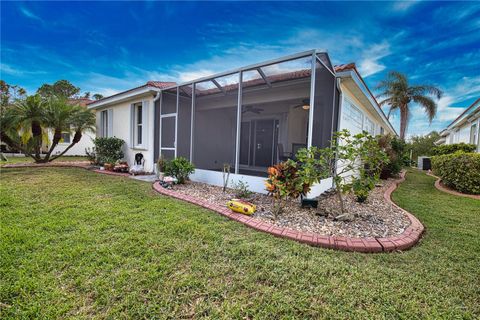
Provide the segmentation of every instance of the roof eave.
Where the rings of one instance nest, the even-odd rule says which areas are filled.
[[[93,110],[112,105],[121,102],[149,93],[156,93],[161,91],[161,89],[153,86],[144,86],[130,90],[102,99],[98,101],[95,101],[87,105],[87,109]]]
[[[342,78],[351,78],[360,89],[365,96],[369,101],[375,110],[380,116],[384,122],[388,125],[389,129],[393,132],[398,136],[398,134],[389,121],[383,111],[378,104],[378,103],[366,85],[361,79],[361,76],[353,69],[349,69],[351,70],[347,70],[336,72],[337,77]]]

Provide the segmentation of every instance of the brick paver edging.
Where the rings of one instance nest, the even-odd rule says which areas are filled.
[[[437,179],[434,184],[435,186],[438,190],[452,195],[464,197],[480,200],[480,195],[467,194],[459,192],[448,187],[441,183],[441,178],[431,173],[427,173],[427,175],[431,176]]]
[[[404,211],[412,223],[403,233],[394,237],[380,238],[355,238],[335,236],[329,236],[299,231],[287,228],[279,227],[274,225],[243,214],[233,212],[225,206],[214,204],[207,201],[190,196],[178,193],[172,190],[163,188],[157,181],[153,185],[153,189],[161,194],[169,196],[192,203],[211,210],[231,219],[242,223],[247,226],[263,232],[269,233],[275,236],[289,239],[315,246],[339,250],[369,253],[385,252],[408,249],[415,245],[419,240],[424,230],[423,226],[417,218],[400,207],[399,208]],[[385,200],[398,207],[391,199],[391,194],[396,188],[399,183],[403,182],[405,173],[402,173],[401,178],[384,193]]]

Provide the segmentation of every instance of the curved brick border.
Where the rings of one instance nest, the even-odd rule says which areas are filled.
[[[441,182],[441,178],[433,174],[427,172],[427,176],[428,175],[437,179],[434,184],[436,188],[440,191],[453,195],[458,196],[465,197],[473,199],[480,200],[480,195],[475,195],[462,193],[452,189],[446,186]]]
[[[211,210],[231,219],[242,223],[250,227],[263,232],[269,233],[275,236],[289,239],[315,246],[346,251],[369,252],[367,253],[382,252],[388,252],[398,250],[405,250],[410,248],[418,242],[424,230],[423,226],[417,218],[408,212],[396,205],[391,199],[391,193],[397,188],[398,184],[404,181],[405,172],[403,172],[400,179],[395,182],[384,194],[385,200],[404,211],[412,223],[403,233],[394,237],[380,238],[355,238],[335,236],[328,236],[300,231],[279,227],[269,223],[261,221],[255,218],[238,213],[233,212],[226,207],[211,203],[205,200],[182,194],[163,188],[157,181],[152,185],[153,189],[161,194],[169,196],[192,203]]]

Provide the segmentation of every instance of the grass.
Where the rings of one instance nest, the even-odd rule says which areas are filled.
[[[49,168],[2,169],[0,179],[0,319],[37,318],[213,318],[236,319],[244,318],[293,319],[317,318],[334,319],[351,319],[478,318],[480,314],[480,239],[479,201],[441,193],[433,187],[434,179],[416,171],[409,172],[405,183],[394,193],[394,200],[417,216],[428,228],[419,246],[402,253],[380,254],[347,253],[311,247],[258,232],[206,210],[155,194],[149,184],[131,179],[99,175],[81,169]]]
[[[0,166],[7,165],[7,164],[24,163],[34,163],[34,161],[31,157],[19,156],[7,156],[8,161],[0,161]],[[88,161],[88,158],[84,156],[62,156],[52,162],[56,162],[69,161]]]

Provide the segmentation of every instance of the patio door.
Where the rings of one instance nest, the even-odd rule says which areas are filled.
[[[166,159],[174,159],[176,156],[176,136],[177,114],[168,114],[166,115],[161,115],[160,120],[160,154]]]

